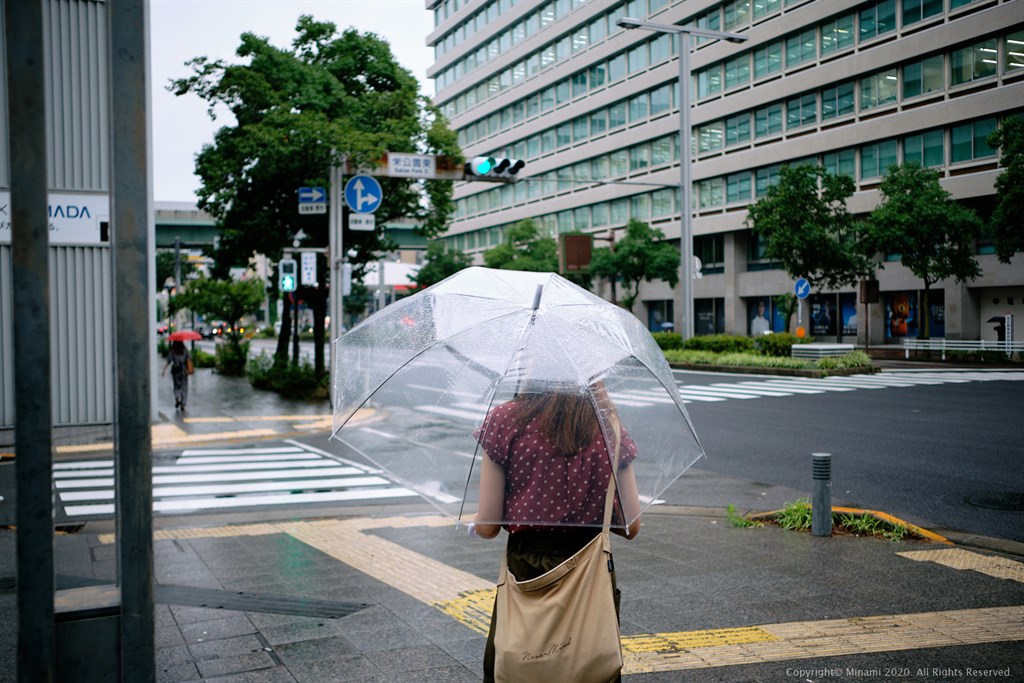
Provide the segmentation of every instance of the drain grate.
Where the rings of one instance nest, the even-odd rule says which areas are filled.
[[[967,495],[964,500],[967,503],[974,506],[993,510],[1002,511],[1019,512],[1024,511],[1024,493],[1018,492],[988,491],[983,491]]]
[[[157,603],[246,612],[256,612],[333,619],[343,618],[371,606],[365,603],[329,601],[271,594],[261,594],[186,586],[155,584],[154,589],[154,598]],[[110,582],[81,577],[58,576],[58,588],[63,589],[105,584]]]

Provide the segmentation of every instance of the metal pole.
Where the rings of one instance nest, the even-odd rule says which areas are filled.
[[[151,376],[150,371],[151,331],[138,322],[146,319],[149,306],[149,267],[155,230],[152,217],[149,121],[148,0],[122,0],[108,5],[110,31],[112,240],[113,251],[116,385],[115,466],[118,572],[121,597],[121,681],[155,681],[155,652],[152,525],[152,449],[150,425]]]
[[[5,28],[8,80],[10,167],[16,171],[11,173],[12,283],[17,283],[17,293],[13,298],[14,395],[17,426],[15,431],[17,587],[17,680],[52,681],[55,665],[53,509],[51,475],[52,461],[51,366],[50,350],[47,191],[47,145],[45,105],[45,62],[42,0],[5,3]]]
[[[812,453],[812,535],[817,536],[830,536],[832,532],[831,477],[831,453]]]
[[[680,166],[681,214],[681,275],[682,323],[681,334],[683,341],[692,338],[694,334],[692,279],[693,258],[691,197],[692,191],[690,176],[691,168],[691,151],[689,65],[689,33],[678,32],[679,49]]]

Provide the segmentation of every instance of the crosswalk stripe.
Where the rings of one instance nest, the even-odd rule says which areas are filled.
[[[825,392],[821,389],[814,389],[781,382],[766,382],[745,382],[740,384],[749,385],[759,388],[761,387],[771,389],[775,388],[796,394],[820,394]]]
[[[336,488],[347,488],[388,485],[390,481],[382,477],[371,476],[328,479],[273,481],[225,485],[179,486],[154,487],[153,492],[154,497],[169,497],[215,495],[232,495],[246,493]],[[92,500],[109,500],[114,498],[113,488],[80,492],[68,492],[61,495],[62,500],[76,502]]]
[[[298,470],[283,469],[242,472],[191,474],[176,475],[172,474],[156,475],[152,477],[154,485],[180,483],[202,483],[224,481],[269,480],[285,477],[296,479],[359,474],[363,471],[355,468],[338,466],[314,469]],[[113,485],[113,477],[88,480],[76,479],[55,481],[55,485],[58,489],[89,488]]]

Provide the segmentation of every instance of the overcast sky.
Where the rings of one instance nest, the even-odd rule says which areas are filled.
[[[398,62],[421,80],[421,93],[433,95],[433,84],[426,77],[426,70],[433,61],[433,50],[426,46],[426,37],[433,29],[433,13],[425,8],[425,0],[150,0],[154,201],[194,201],[199,181],[194,174],[194,157],[204,144],[212,141],[214,131],[221,126],[234,124],[229,114],[211,122],[204,101],[193,95],[177,97],[165,89],[170,80],[191,75],[185,62],[199,55],[240,63],[235,54],[241,34],[248,31],[269,38],[273,46],[288,48],[295,36],[294,29],[299,14],[312,14],[316,20],[333,21],[341,30],[350,26],[360,31],[375,33],[389,42]]]

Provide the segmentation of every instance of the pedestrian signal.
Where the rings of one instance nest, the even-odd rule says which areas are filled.
[[[297,264],[296,259],[281,259],[278,264],[279,290],[283,292],[294,292],[297,288]]]

